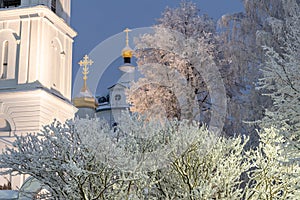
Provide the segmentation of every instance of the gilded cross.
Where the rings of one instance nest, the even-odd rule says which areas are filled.
[[[87,83],[86,85],[87,78],[88,73],[89,75],[89,67],[87,66],[91,66],[93,63],[94,62],[90,59],[89,59],[88,55],[86,55],[82,58],[84,59],[82,60],[78,63],[82,68],[83,66],[83,71],[82,71],[84,83],[84,89],[87,89]]]
[[[122,32],[125,32],[126,34],[126,46],[129,46],[129,33],[131,30],[127,28]]]

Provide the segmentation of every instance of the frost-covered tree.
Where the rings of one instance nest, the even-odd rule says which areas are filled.
[[[0,167],[9,169],[6,173],[15,172],[30,175],[39,181],[50,193],[52,199],[116,199],[120,198],[137,199],[170,199],[175,198],[182,199],[186,197],[195,198],[195,194],[201,190],[200,186],[208,188],[200,195],[216,196],[216,192],[222,193],[215,188],[221,185],[226,178],[235,188],[240,184],[236,182],[249,165],[248,163],[241,163],[243,145],[239,139],[233,140],[219,139],[217,135],[209,132],[203,127],[199,129],[199,123],[192,124],[187,121],[165,121],[164,123],[139,119],[135,117],[125,117],[115,130],[110,130],[106,124],[94,119],[76,119],[75,122],[70,121],[65,124],[55,122],[45,127],[41,133],[17,137],[13,148],[7,148],[0,158]],[[241,169],[231,173],[227,168],[233,163]],[[238,190],[228,187],[227,193],[231,195],[240,195]],[[181,173],[186,173],[181,170],[188,170],[189,183]],[[210,171],[216,174],[207,176],[199,174]],[[230,154],[232,159],[224,159]],[[218,166],[216,172],[213,166]],[[221,174],[223,178],[216,178]],[[179,179],[182,184],[177,184]],[[209,182],[214,183],[204,186]],[[192,183],[194,188],[189,188]]]
[[[50,126],[45,126],[40,133],[17,136],[12,148],[7,148],[0,157],[0,167],[8,169],[4,173],[16,172],[20,174],[30,175],[40,182],[43,188],[47,189],[49,193],[45,195],[40,195],[41,198],[60,199],[70,199],[74,200],[78,199],[82,200],[101,199],[114,199],[129,198],[132,194],[131,190],[142,193],[143,188],[147,186],[147,180],[142,179],[142,174],[124,170],[114,163],[121,163],[121,160],[117,162],[109,162],[115,158],[122,159],[125,163],[127,157],[121,158],[118,151],[111,146],[118,137],[114,137],[114,133],[107,124],[95,119],[90,120],[80,119],[73,121],[68,121],[65,125],[55,121]],[[123,140],[127,140],[126,147],[136,147],[134,140],[130,141],[128,137]],[[95,149],[99,150],[103,149],[103,154],[99,154]],[[126,151],[123,149],[122,155],[126,155]],[[90,142],[95,140],[98,139],[95,143]],[[136,186],[140,190],[135,189]]]
[[[264,115],[264,110],[272,104],[270,98],[262,95],[263,90],[256,90],[258,79],[263,76],[260,70],[263,67],[265,59],[264,52],[262,46],[267,41],[262,39],[268,34],[268,44],[278,49],[280,48],[277,34],[273,34],[271,28],[270,23],[275,21],[272,19],[284,20],[286,16],[284,9],[288,7],[293,8],[296,1],[272,0],[264,0],[260,1],[254,0],[244,0],[244,4],[245,12],[224,15],[220,20],[220,24],[224,27],[224,40],[225,56],[230,62],[228,69],[228,75],[229,79],[226,79],[227,90],[234,98],[229,99],[228,108],[228,112],[230,117],[228,124],[232,124],[232,126],[244,133],[247,132],[254,132],[252,128],[259,128],[245,123],[244,122],[258,121],[262,119]]]
[[[170,154],[171,163],[167,173],[159,184],[159,189],[162,190],[168,199],[233,199],[242,199],[244,192],[242,185],[243,185],[246,179],[243,180],[243,173],[249,171],[252,165],[244,156],[244,146],[248,140],[247,138],[240,138],[242,137],[228,139],[223,137],[219,138],[213,133],[203,130],[201,131],[202,136],[191,145],[179,156]]]
[[[264,129],[259,133],[260,137],[260,141],[259,145],[257,149],[246,152],[246,154],[250,161],[253,163],[254,169],[250,171],[249,176],[250,176],[250,180],[248,184],[245,188],[245,199],[253,200],[260,199],[266,199],[270,200],[275,199],[298,199],[300,195],[300,164],[295,160],[291,162],[290,157],[287,157],[286,151],[287,151],[286,145],[287,141],[282,135],[279,130],[272,128],[267,128],[269,129]]]
[[[137,40],[136,45],[137,49],[136,54],[140,72],[145,76],[132,85],[128,94],[130,102],[133,104],[132,111],[137,112],[153,117],[164,117],[193,120],[196,119],[208,123],[211,116],[211,111],[213,106],[217,107],[221,110],[222,105],[223,84],[215,84],[216,80],[220,80],[219,73],[212,73],[212,69],[218,70],[217,64],[221,60],[217,59],[218,52],[217,48],[218,44],[214,21],[205,15],[200,16],[199,11],[194,3],[182,1],[179,8],[172,9],[168,7],[163,14],[161,19],[158,20],[158,24],[153,27],[155,33],[144,35]],[[213,101],[211,91],[218,91],[216,96]],[[222,111],[220,115],[214,118],[222,117]]]
[[[272,127],[272,126],[282,130],[286,138],[288,138],[291,146],[295,147],[296,154],[299,154],[300,148],[300,83],[300,15],[300,3],[296,1],[290,1],[288,5],[285,5],[283,10],[285,15],[285,19],[269,18],[269,24],[271,31],[269,34],[264,32],[262,33],[262,38],[266,55],[265,67],[262,70],[264,77],[260,79],[260,85],[259,89],[264,89],[266,95],[270,96],[273,101],[273,106],[266,111],[266,115],[262,122],[262,126]],[[269,42],[271,34],[277,36],[277,46],[276,46]]]
[[[8,168],[7,173],[14,172],[30,175],[39,181],[50,193],[50,199],[221,199],[241,199],[247,194],[250,200],[257,199],[258,195],[267,187],[274,191],[281,191],[276,193],[277,197],[291,196],[299,194],[299,165],[289,162],[284,163],[284,155],[280,147],[286,143],[280,138],[273,137],[272,130],[263,135],[259,148],[249,151],[243,147],[249,139],[243,137],[231,138],[219,137],[219,135],[209,131],[204,127],[199,128],[199,123],[192,123],[188,121],[151,121],[138,118],[134,116],[125,118],[116,129],[112,130],[104,123],[95,119],[78,119],[62,124],[55,122],[45,128],[39,133],[17,137],[13,148],[8,148],[0,157],[0,168]],[[251,184],[247,184],[249,179]]]
[[[104,198],[106,191],[112,190],[112,184],[118,184],[119,180],[116,176],[118,175],[117,171],[107,166],[95,159],[95,154],[83,143],[79,133],[76,129],[74,123],[70,121],[63,125],[55,120],[51,125],[45,126],[40,133],[30,134],[22,136],[17,136],[12,148],[8,148],[2,154],[0,158],[0,167],[10,169],[6,173],[16,172],[20,174],[30,175],[39,181],[43,187],[49,191],[52,199],[74,199],[87,200]],[[89,127],[96,131],[95,127]]]

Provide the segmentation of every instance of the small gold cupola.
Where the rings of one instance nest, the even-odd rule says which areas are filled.
[[[120,70],[126,73],[129,73],[134,71],[134,67],[131,63],[131,59],[133,56],[133,50],[130,48],[129,43],[129,33],[131,30],[127,28],[122,32],[125,32],[126,34],[126,45],[123,49],[122,52],[122,56],[124,60],[124,64],[118,68],[120,69]]]
[[[127,28],[123,31],[126,33],[126,44],[125,48],[123,48],[122,52],[122,56],[124,59],[124,63],[131,63],[131,59],[133,55],[133,50],[130,48],[129,43],[129,33],[131,30]]]
[[[83,66],[83,71],[82,71],[84,83],[82,88],[79,94],[72,100],[75,107],[80,108],[90,108],[95,109],[98,105],[95,98],[94,97],[90,91],[87,86],[87,81],[88,77],[87,76],[89,73],[89,67],[87,66],[91,66],[93,63],[93,62],[86,54],[83,59],[78,63],[82,68]]]

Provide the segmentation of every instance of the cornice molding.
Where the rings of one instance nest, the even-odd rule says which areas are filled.
[[[73,38],[77,35],[77,32],[70,27],[63,19],[58,16],[53,12],[46,6],[40,5],[36,5],[38,6],[30,7],[17,7],[13,9],[1,9],[0,12],[0,22],[10,20],[21,20],[33,18],[39,18],[39,17],[47,20],[51,23],[55,24],[57,27],[70,37]]]

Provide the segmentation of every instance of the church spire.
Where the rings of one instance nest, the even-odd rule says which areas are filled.
[[[131,32],[131,30],[127,28],[122,32],[125,32],[126,34],[126,38],[125,42],[126,46],[123,48],[122,52],[122,56],[124,60],[124,64],[118,68],[123,72],[126,73],[130,73],[134,71],[134,67],[131,63],[131,59],[133,55],[133,51],[130,47],[129,44],[129,32]]]
[[[129,33],[131,30],[127,28],[122,32],[125,32],[126,34],[126,45],[124,49],[122,51],[122,56],[124,60],[124,63],[131,63],[131,59],[132,57],[133,51],[130,47],[129,44]]]
[[[83,59],[84,60],[82,60],[78,63],[82,68],[83,66],[83,71],[82,71],[84,83],[83,90],[87,90],[87,84],[86,82],[88,77],[87,76],[89,73],[89,67],[87,66],[91,66],[93,63],[94,62],[90,59],[89,59],[88,55],[85,55]]]
[[[126,46],[129,47],[129,33],[131,30],[127,28],[122,32],[125,32],[126,34]]]
[[[80,92],[73,100],[74,106],[78,108],[90,108],[94,109],[98,106],[94,97],[90,91],[89,90],[87,85],[87,81],[89,72],[89,65],[90,67],[93,63],[93,61],[87,56],[89,55],[85,55],[81,61],[77,63],[82,67],[83,67],[82,71],[83,77],[83,82],[84,80],[83,86]]]

